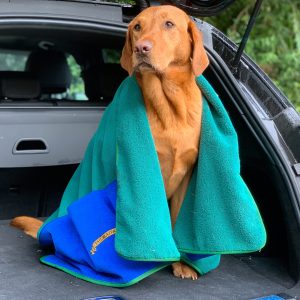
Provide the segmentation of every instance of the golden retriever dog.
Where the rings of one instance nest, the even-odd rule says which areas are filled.
[[[167,197],[170,203],[170,210],[172,226],[174,226],[187,189],[194,165],[198,157],[201,126],[202,106],[201,92],[196,84],[195,77],[201,74],[208,65],[209,61],[203,46],[201,33],[191,19],[181,10],[175,7],[167,6],[149,7],[132,20],[129,25],[126,40],[121,59],[121,65],[130,75],[135,74],[142,93],[150,126],[159,160]],[[19,217],[12,220],[12,225],[24,230],[28,234],[35,238],[42,222],[36,219],[27,217]],[[195,270],[181,262],[177,262],[172,265],[174,276],[183,278],[197,279],[198,275]]]

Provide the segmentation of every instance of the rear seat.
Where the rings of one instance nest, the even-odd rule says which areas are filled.
[[[0,101],[2,107],[6,103],[17,106],[20,105],[20,101],[27,105],[31,106],[32,100],[36,100],[35,104],[49,106],[55,105],[62,106],[66,105],[75,106],[73,105],[88,106],[93,105],[98,106],[101,104],[106,105],[112,100],[115,93],[120,84],[128,74],[123,70],[119,64],[113,63],[101,64],[97,69],[96,75],[93,71],[92,81],[86,80],[85,85],[87,94],[90,100],[86,102],[70,101],[64,101],[64,99],[56,99],[55,95],[65,93],[71,85],[71,73],[64,53],[56,50],[37,50],[30,53],[26,63],[25,72],[0,72]]]

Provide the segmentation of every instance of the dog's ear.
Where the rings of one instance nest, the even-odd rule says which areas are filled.
[[[124,69],[131,75],[133,71],[132,60],[132,54],[133,54],[131,42],[130,29],[130,25],[126,34],[126,39],[125,44],[122,51],[122,55],[120,61],[120,63],[123,69]]]
[[[192,67],[193,71],[196,76],[202,74],[209,64],[209,60],[205,50],[204,47],[203,43],[202,34],[197,27],[194,22],[190,20],[188,26],[189,33],[192,41]]]

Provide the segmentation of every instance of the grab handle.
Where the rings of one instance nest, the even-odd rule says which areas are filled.
[[[44,139],[40,138],[22,138],[16,142],[13,148],[13,154],[36,154],[47,153],[49,152],[49,148],[47,143]]]

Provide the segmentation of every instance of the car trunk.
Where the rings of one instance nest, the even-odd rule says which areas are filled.
[[[103,104],[96,105],[92,103],[82,106],[61,102],[60,107],[42,108],[48,112],[44,116],[44,122],[40,122],[38,110],[40,103],[35,104],[35,109],[27,109],[30,113],[32,128],[38,126],[46,126],[49,134],[55,129],[66,135],[70,132],[68,126],[76,126],[72,133],[73,137],[64,152],[57,152],[55,163],[45,155],[40,157],[30,165],[20,166],[13,158],[11,165],[7,165],[7,159],[2,159],[0,169],[0,204],[3,208],[1,212],[0,231],[0,299],[80,299],[105,295],[119,295],[127,299],[250,299],[272,294],[285,293],[293,295],[299,294],[298,280],[300,267],[299,262],[299,231],[297,217],[291,201],[291,189],[287,182],[285,173],[276,156],[270,149],[270,145],[259,133],[249,115],[246,103],[251,99],[241,92],[241,87],[231,74],[229,69],[220,58],[225,59],[230,53],[230,49],[226,50],[225,43],[218,47],[218,39],[212,39],[210,27],[204,23],[199,23],[205,35],[205,41],[211,62],[204,74],[221,98],[238,133],[242,175],[253,195],[260,210],[266,227],[268,238],[266,246],[261,252],[242,255],[222,255],[220,267],[196,281],[178,279],[173,277],[169,268],[159,272],[131,287],[120,289],[98,286],[81,280],[39,263],[39,258],[47,253],[48,249],[40,249],[36,241],[9,226],[10,219],[15,216],[25,214],[40,217],[47,217],[59,205],[59,200],[68,181],[72,175],[78,163],[75,158],[71,162],[66,160],[70,151],[79,143],[83,143],[79,155],[83,155],[88,139],[96,129],[98,121],[101,117]],[[124,40],[125,27],[113,29],[94,23],[90,27],[78,21],[76,28],[70,26],[68,30],[74,30],[74,41],[80,43],[83,37],[90,42],[89,46],[103,48],[97,41],[103,41],[107,30],[115,30],[106,47],[119,49]],[[11,120],[19,120],[20,114],[26,117],[26,101],[19,107],[0,103],[0,115],[5,116],[9,110]],[[51,36],[58,32],[62,38],[67,38],[66,31],[57,30],[52,23]],[[31,24],[28,28],[29,35],[34,35],[40,31]],[[57,146],[63,138],[60,134],[52,136]],[[17,132],[20,124],[14,123],[14,127]],[[250,73],[255,71],[249,70],[248,79],[252,78]],[[89,116],[93,118],[92,125],[88,120]],[[86,132],[80,132],[80,128],[85,128]],[[251,89],[247,88],[247,93],[251,93]],[[67,116],[68,122],[63,122]],[[58,130],[56,124],[61,126]]]
[[[199,299],[200,296],[206,299],[248,299],[272,293],[284,292],[295,285],[289,265],[294,258],[289,246],[289,228],[285,217],[290,208],[285,203],[289,203],[287,187],[283,184],[282,175],[271,158],[261,146],[241,115],[230,101],[230,97],[225,93],[212,70],[208,70],[205,75],[214,86],[226,105],[239,137],[242,175],[254,196],[264,220],[268,235],[268,241],[266,246],[260,253],[238,256],[224,255],[219,268],[195,282],[188,280],[183,281],[173,278],[170,270],[161,271],[133,287],[123,290],[118,290],[93,285],[74,278],[66,274],[40,264],[38,260],[46,251],[39,248],[36,242],[22,233],[8,226],[9,220],[3,220],[0,227],[1,275],[5,283],[0,289],[2,295],[8,298],[21,299],[26,294],[28,299],[37,299],[41,294],[44,299],[74,299],[105,294],[119,294],[130,299],[136,298],[145,299]],[[74,166],[48,167],[11,170],[12,176],[2,169],[2,173],[11,179],[18,174],[21,179],[22,185],[27,187],[23,190],[9,190],[10,196],[2,197],[6,211],[1,213],[7,216],[26,214],[33,206],[36,214],[30,211],[31,215],[48,215],[57,205],[60,194],[71,176]],[[44,185],[39,184],[43,180],[48,183]]]
[[[6,298],[21,299],[26,295],[26,299],[77,299],[108,294],[118,294],[130,299],[248,299],[270,294],[284,292],[292,288],[295,284],[293,269],[289,267],[297,262],[291,246],[291,227],[286,217],[292,211],[289,202],[287,186],[283,183],[282,175],[271,157],[262,146],[245,121],[244,117],[235,107],[213,70],[210,68],[205,74],[223,100],[230,115],[239,136],[240,154],[242,175],[252,192],[261,212],[267,230],[268,238],[267,245],[261,252],[242,255],[223,255],[220,267],[196,281],[186,280],[180,280],[173,277],[170,268],[153,275],[134,286],[123,290],[93,285],[56,270],[40,264],[38,259],[47,252],[39,248],[37,242],[18,231],[8,226],[9,220],[2,220],[0,225],[1,257],[1,266],[0,281],[6,283],[0,287],[1,294]],[[26,196],[26,204],[21,192],[11,191],[11,196],[15,202],[8,197],[0,199],[8,205],[7,216],[23,214],[27,213],[26,209],[20,209],[20,202],[29,207],[36,207],[37,212],[41,211],[41,207],[51,206],[50,212],[58,203],[57,198],[52,195],[58,192],[54,185],[52,190],[50,184],[40,189],[39,181],[31,177],[31,183],[33,191],[37,185],[44,196],[35,197]],[[69,168],[60,168],[58,173],[54,166],[39,171],[53,177],[63,187],[69,179],[72,173]],[[29,176],[26,169],[22,169],[22,178]]]

